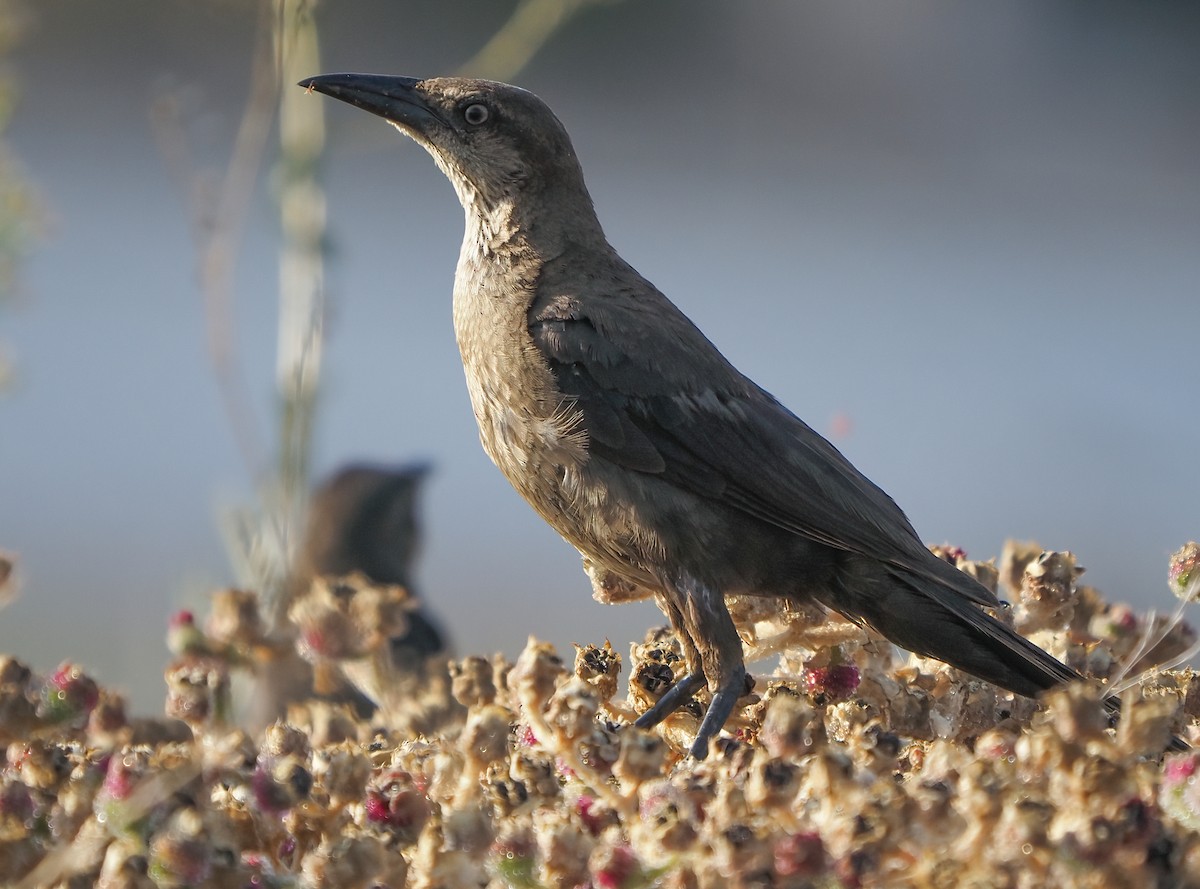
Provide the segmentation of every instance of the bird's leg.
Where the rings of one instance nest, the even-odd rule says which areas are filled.
[[[699,650],[704,673],[713,696],[689,752],[696,759],[703,759],[707,754],[710,740],[719,733],[733,710],[739,697],[746,692],[746,673],[741,642],[721,592],[701,584],[686,584],[683,616],[686,627]]]
[[[743,666],[738,668],[737,673],[721,684],[718,690],[713,696],[689,752],[694,759],[703,759],[707,754],[710,740],[719,733],[732,712],[738,699],[744,693],[746,672]]]
[[[640,728],[650,728],[658,724],[685,704],[705,684],[705,676],[702,668],[700,655],[685,627],[680,607],[674,595],[658,595],[658,602],[680,640],[688,673],[677,681],[653,705],[633,723]]]
[[[740,640],[721,593],[689,578],[685,578],[680,582],[669,586],[661,602],[681,640],[689,670],[654,706],[635,722],[642,727],[653,726],[684,704],[707,680],[713,692],[713,697],[689,752],[696,760],[706,757],[710,739],[718,734],[745,690],[746,676]]]
[[[651,708],[638,717],[634,724],[642,728],[650,728],[662,722],[665,718],[685,704],[705,683],[705,678],[702,672],[689,672],[666,691]]]

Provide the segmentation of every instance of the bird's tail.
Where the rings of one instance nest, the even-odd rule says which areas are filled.
[[[1080,675],[983,610],[976,602],[981,600],[982,590],[975,590],[976,581],[960,572],[962,589],[932,579],[918,576],[863,559],[842,574],[840,584],[825,604],[844,614],[851,614],[898,645],[913,652],[941,660],[972,675],[1019,694],[1032,697],[1052,687],[1082,679]]]

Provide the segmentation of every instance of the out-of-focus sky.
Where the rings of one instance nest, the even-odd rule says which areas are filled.
[[[597,5],[563,28],[517,79],[549,102],[572,133],[603,223],[620,252],[677,302],[736,364],[836,443],[860,468],[893,495],[929,542],[951,541],[986,559],[1012,536],[1075,552],[1108,597],[1167,608],[1166,556],[1200,530],[1195,480],[1200,431],[1197,337],[1200,322],[1200,15],[1192,4],[1033,1],[998,3],[661,0]],[[9,138],[50,207],[51,229],[24,269],[21,300],[0,306],[0,335],[17,353],[18,387],[0,399],[0,547],[19,553],[23,596],[0,615],[0,648],[45,669],[69,656],[149,710],[161,707],[162,631],[168,614],[234,579],[217,530],[217,508],[253,497],[209,364],[187,203],[152,132],[151,109],[166,95],[183,104],[194,162],[218,172],[227,158],[248,88],[256,4],[229,0],[36,0],[29,29],[9,63],[20,94]],[[419,584],[463,652],[518,651],[529,633],[568,645],[611,638],[620,651],[660,617],[651,605],[604,607],[592,602],[575,554],[518,499],[479,449],[451,329],[450,292],[462,221],[452,190],[426,155],[377,119],[316,95],[329,106],[330,339],[316,447],[319,473],[350,459],[433,461]],[[509,14],[512,3],[340,1],[319,6],[325,69],[429,75],[455,73]],[[237,340],[253,399],[269,421],[275,357],[277,230],[268,176],[255,193],[237,264]]]

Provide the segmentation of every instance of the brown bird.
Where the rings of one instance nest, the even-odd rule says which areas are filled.
[[[508,84],[470,79],[334,74],[307,79],[299,84],[377,114],[424,147],[451,181],[465,210],[466,227],[453,290],[453,321],[483,447],[516,489],[581,554],[598,589],[616,586],[650,591],[680,637],[689,672],[636,722],[655,726],[706,684],[713,695],[690,752],[702,758],[747,686],[742,647],[724,599],[733,594],[819,602],[909,650],[932,657],[1028,697],[1079,675],[982,610],[1000,606],[993,593],[928,550],[894,501],[848,462],[838,450],[732,365],[678,308],[616,253],[601,230],[568,134],[551,110],[533,94]]]
[[[295,637],[317,629],[327,641],[343,633],[354,634],[353,644],[362,642],[361,629],[345,618],[350,594],[365,586],[402,586],[410,594],[415,593],[413,570],[420,546],[419,493],[429,469],[424,465],[390,466],[350,463],[330,474],[312,492],[304,534],[287,578],[285,593],[275,602],[277,635],[287,643],[259,667],[259,692],[247,717],[251,725],[261,727],[285,715],[287,706],[315,695],[352,704],[362,718],[369,717],[383,701],[378,692],[386,686],[392,701],[406,697],[416,679],[427,688],[431,674],[443,672],[449,644],[443,629],[424,603],[414,600],[385,638],[380,650],[316,659],[316,668],[296,650]],[[332,614],[312,605],[336,589],[340,607]],[[371,625],[371,631],[383,631],[383,626]]]
[[[359,572],[373,583],[404,586],[413,593],[412,565],[417,555],[420,534],[417,513],[417,494],[428,469],[421,465],[394,467],[350,463],[325,479],[313,492],[305,535],[289,580],[292,599],[306,591],[316,576],[340,577]],[[444,653],[448,645],[438,624],[424,607],[408,613],[405,632],[388,640],[395,668],[411,672],[417,670],[428,658]]]

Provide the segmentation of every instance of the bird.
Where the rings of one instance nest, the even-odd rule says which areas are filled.
[[[284,716],[289,706],[316,696],[352,706],[360,717],[369,718],[382,706],[394,711],[397,700],[410,704],[413,690],[444,672],[451,642],[423,599],[409,597],[410,606],[392,626],[384,626],[384,615],[373,611],[370,630],[381,632],[380,644],[359,652],[363,627],[347,617],[352,596],[368,587],[405,587],[406,595],[414,593],[414,567],[420,547],[419,493],[430,467],[421,463],[393,466],[350,461],[322,479],[311,492],[303,534],[296,549],[280,596],[273,603],[277,642],[270,657],[258,665],[258,693],[244,717],[251,726],[260,728]],[[310,633],[325,639],[322,647],[305,643],[307,656],[296,645]],[[312,648],[342,649],[336,657],[312,657]],[[180,619],[176,635],[186,637],[191,623]],[[218,601],[237,604],[236,590]],[[393,623],[396,609],[388,609],[386,623]],[[339,606],[328,610],[331,592]],[[380,692],[386,688],[390,696],[385,700]]]
[[[419,488],[428,471],[427,465],[383,466],[351,462],[338,468],[320,483],[312,494],[306,530],[288,579],[289,603],[307,592],[316,576],[341,577],[360,572],[369,582],[413,588],[412,568],[420,543],[417,503]],[[445,634],[426,608],[417,608],[407,614],[405,633],[389,639],[390,655],[397,669],[415,672],[430,658],[445,652],[448,646]]]
[[[687,672],[634,722],[645,729],[656,725],[706,687],[711,696],[688,753],[704,759],[748,685],[743,648],[725,600],[734,595],[819,603],[909,651],[935,658],[1014,693],[1030,697],[1082,677],[986,611],[1002,607],[993,592],[928,549],[898,505],[822,436],[735,367],[680,309],[618,254],[604,235],[567,130],[544,101],[518,86],[480,79],[340,73],[307,78],[298,84],[381,117],[426,150],[453,185],[465,213],[465,229],[453,286],[453,320],[470,398],[484,450],[525,500],[580,553],[597,593],[618,589],[620,599],[653,596],[680,640]]]

